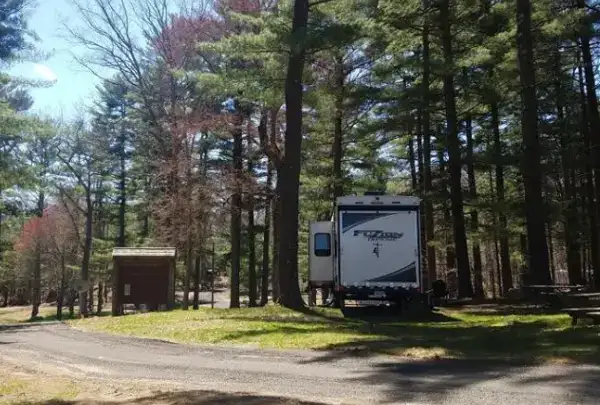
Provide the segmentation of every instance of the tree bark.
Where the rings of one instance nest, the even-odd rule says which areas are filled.
[[[303,89],[302,81],[306,52],[305,45],[306,31],[308,26],[309,4],[308,0],[294,0],[291,36],[291,46],[288,61],[285,84],[286,121],[285,152],[281,169],[280,206],[280,229],[278,267],[281,305],[291,308],[300,308],[304,306],[299,287],[298,271],[299,192],[301,164]]]
[[[193,302],[193,309],[195,310],[199,309],[199,300],[200,286],[202,281],[201,276],[201,268],[202,256],[196,253],[194,261],[194,278],[193,276],[194,281]]]
[[[445,157],[445,149],[440,145],[438,151],[439,168],[442,179],[441,183],[443,188],[442,194],[443,201],[442,206],[445,235],[444,241],[445,243],[446,274],[448,270],[456,268],[456,258],[452,241],[452,235],[448,236],[448,231],[451,227],[451,219],[450,206],[448,202],[449,198],[448,187],[448,180],[447,165]]]
[[[585,170],[585,188],[587,215],[589,216],[590,248],[590,259],[591,265],[595,273],[600,267],[600,258],[598,230],[598,212],[594,201],[595,195],[593,164],[593,157],[591,149],[592,142],[588,118],[587,101],[585,93],[582,67],[578,65],[578,72],[580,100],[580,130],[582,134],[584,142]],[[598,275],[596,272],[595,276],[596,280]]]
[[[256,242],[254,210],[255,207],[253,195],[248,195],[248,202],[247,212],[248,218],[248,225],[247,229],[248,235],[248,277],[249,299],[249,307],[256,307],[257,303],[257,289],[256,266]],[[253,165],[251,155],[248,158],[248,170],[249,174],[253,174]]]
[[[269,253],[271,242],[271,211],[273,198],[272,195],[273,191],[272,186],[273,164],[273,160],[269,154],[267,154],[267,175],[265,187],[265,196],[264,219],[263,237],[262,260],[261,283],[260,305],[264,306],[268,304],[269,284],[269,273],[270,257]],[[260,124],[258,128],[259,134],[259,139],[264,140],[268,139],[268,131],[267,126],[268,116],[265,110],[262,112]],[[272,136],[275,140],[276,128],[276,114],[271,117],[272,131]]]
[[[32,310],[31,315],[31,319],[36,318],[39,314],[39,308],[41,304],[41,244],[40,235],[37,235],[35,242],[35,252],[33,278]],[[38,196],[37,211],[37,215],[40,220],[43,216],[45,201],[45,195],[43,191],[41,191]],[[46,174],[42,174],[43,177]]]
[[[126,135],[124,130],[122,128],[119,138],[119,163],[120,167],[119,176],[119,201],[118,224],[118,228],[117,247],[126,247],[126,205],[127,201],[126,180],[127,175],[126,166]]]
[[[442,49],[445,67],[443,78],[443,86],[447,126],[447,139],[449,159],[451,206],[455,251],[457,263],[459,297],[472,297],[473,293],[465,225],[461,178],[462,170],[460,141],[458,137],[458,128],[453,68],[454,67],[452,41],[450,0],[441,0],[439,4],[440,8],[440,23],[442,35]]]
[[[522,171],[525,194],[525,214],[527,226],[527,235],[529,259],[528,271],[531,272],[532,282],[539,284],[548,284],[552,282],[549,270],[549,261],[545,227],[546,210],[543,203],[542,186],[541,148],[539,143],[537,108],[535,67],[534,63],[531,21],[531,7],[530,0],[517,0],[517,43],[519,72],[521,88],[522,110],[521,123],[524,149]]]
[[[97,314],[101,314],[103,307],[104,303],[103,299],[104,283],[101,281],[99,281],[98,285],[97,304]]]
[[[93,205],[90,187],[91,186],[89,181],[86,190],[86,210],[84,245],[82,263],[80,276],[82,283],[87,283],[89,280],[89,268],[93,237]],[[80,316],[85,317],[88,315],[88,310],[87,299],[88,291],[82,289],[79,293],[79,304]]]
[[[424,171],[423,175],[424,189],[425,224],[427,243],[427,273],[429,282],[435,281],[438,277],[437,273],[436,252],[435,247],[431,244],[435,238],[434,218],[432,197],[430,194],[433,188],[432,182],[431,155],[432,150],[431,141],[430,114],[430,68],[429,22],[426,14],[422,37],[422,57],[423,69],[421,89],[422,105],[422,121],[423,145],[423,153]],[[423,0],[424,9],[428,8],[429,0]]]
[[[94,312],[94,283],[93,280],[90,284],[90,286],[88,292],[88,312],[89,314],[93,314]]]
[[[58,320],[62,320],[62,313],[65,296],[66,290],[66,269],[65,256],[64,252],[61,252],[60,259],[60,270],[61,268],[60,283],[59,290],[57,298],[57,309],[56,315]]]
[[[272,251],[272,299],[274,303],[279,303],[280,298],[279,279],[279,250],[280,228],[281,228],[280,221],[280,206],[279,197],[280,181],[279,179],[280,173],[277,169],[277,177],[274,197],[271,203],[272,205],[272,215],[271,219],[272,227],[272,240],[273,238]]]
[[[418,122],[416,134],[417,154],[417,163],[418,165],[417,176],[418,194],[421,199],[419,220],[420,246],[422,261],[420,270],[422,277],[422,283],[425,288],[431,284],[428,273],[426,269],[427,261],[427,247],[426,222],[423,198],[424,194],[424,172],[422,132],[422,117],[421,115],[422,111],[419,111]]]
[[[593,27],[586,27],[586,31],[581,35],[580,40],[582,54],[585,79],[587,108],[587,117],[589,121],[589,137],[593,152],[591,155],[594,178],[595,205],[594,207],[596,221],[600,213],[600,113],[598,109],[598,100],[596,91],[595,76],[595,72],[590,45],[590,38],[593,31]],[[600,290],[600,267],[594,266],[594,272],[595,288]],[[585,0],[578,0],[578,6],[583,9],[587,8]],[[597,255],[600,254],[598,246],[594,246]],[[600,264],[600,257],[596,257],[595,262]]]
[[[233,165],[234,189],[231,201],[231,273],[230,286],[231,290],[230,299],[230,308],[240,308],[240,301],[239,297],[241,260],[241,237],[242,193],[243,159],[242,132],[243,116],[237,105],[235,115],[234,126],[232,131],[233,139]]]
[[[407,143],[409,154],[409,163],[411,178],[411,188],[415,193],[418,189],[417,172],[416,165],[416,161],[415,163],[416,157],[414,147],[414,140],[412,136],[411,136]]]
[[[345,75],[343,61],[343,57],[336,57],[334,70],[335,100],[334,131],[332,148],[333,162],[333,198],[332,204],[335,205],[335,199],[343,194],[343,175],[342,170],[343,148],[343,121],[345,90]]]
[[[496,199],[502,206],[498,213],[499,231],[499,247],[501,267],[499,289],[501,295],[506,296],[511,288],[513,288],[513,280],[510,260],[510,256],[508,234],[508,223],[505,211],[505,191],[504,178],[503,155],[503,149],[500,131],[499,111],[497,102],[494,98],[490,106],[491,114],[491,122],[494,141],[495,177],[496,193]]]
[[[479,220],[477,208],[471,207],[471,214],[472,249],[473,261],[474,296],[479,299],[484,298],[483,279],[483,267],[478,233],[479,229]],[[465,129],[467,145],[467,157],[466,155],[469,190],[469,196],[471,205],[476,204],[477,198],[477,194],[475,172],[474,151],[472,123],[471,117],[468,117],[465,122]]]
[[[270,195],[272,191],[271,187],[272,181],[272,170],[273,170],[271,161],[268,158],[267,166],[266,195],[264,219],[263,239],[262,260],[262,264],[260,305],[263,306],[267,305],[268,301],[269,285],[269,274],[270,254],[269,256],[271,225],[270,227],[271,217],[271,209],[272,199]]]
[[[581,248],[580,243],[579,226],[575,188],[570,175],[570,162],[574,162],[574,157],[570,151],[569,134],[566,125],[564,110],[565,106],[564,93],[562,79],[562,67],[560,51],[560,44],[557,44],[554,58],[556,75],[555,88],[556,98],[557,120],[559,131],[558,135],[561,153],[561,166],[565,192],[564,211],[564,218],[563,228],[567,259],[567,268],[569,276],[569,282],[572,284],[582,284],[581,258],[580,253]]]

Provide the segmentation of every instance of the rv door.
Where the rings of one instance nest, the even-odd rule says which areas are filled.
[[[314,222],[309,225],[309,284],[311,288],[328,287],[333,284],[334,258],[333,235],[333,223],[330,221],[321,221],[319,222]]]

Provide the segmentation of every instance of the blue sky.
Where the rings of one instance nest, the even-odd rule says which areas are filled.
[[[81,107],[90,105],[96,95],[95,86],[101,81],[91,73],[86,71],[74,61],[71,52],[73,45],[61,37],[62,31],[62,18],[78,26],[79,21],[77,15],[72,9],[67,0],[37,0],[37,5],[32,11],[28,20],[29,28],[35,31],[40,38],[40,42],[36,44],[37,48],[45,53],[52,52],[51,57],[38,63],[25,62],[12,67],[11,74],[28,78],[55,80],[54,84],[48,88],[35,88],[30,91],[35,101],[32,112],[47,115],[58,115],[61,111],[66,118],[73,118]]]

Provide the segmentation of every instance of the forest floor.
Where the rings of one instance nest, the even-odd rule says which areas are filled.
[[[184,343],[239,345],[266,348],[289,349],[308,349],[350,352],[357,355],[370,352],[425,359],[434,358],[478,359],[527,359],[530,363],[547,362],[600,363],[600,328],[592,326],[570,327],[570,317],[562,314],[550,314],[522,307],[491,305],[472,305],[454,309],[443,308],[428,315],[409,319],[398,316],[377,316],[371,315],[343,316],[340,311],[328,308],[313,308],[298,312],[275,306],[260,308],[244,308],[236,310],[202,308],[198,310],[142,313],[118,317],[96,316],[83,319],[72,319],[65,321],[71,326],[84,331],[105,332],[122,335],[151,338]],[[0,309],[0,323],[25,322],[29,314],[26,309]],[[55,320],[50,307],[42,307],[40,320]]]

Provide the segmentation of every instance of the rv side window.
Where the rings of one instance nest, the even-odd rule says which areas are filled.
[[[314,252],[316,256],[321,257],[326,257],[331,255],[331,237],[329,233],[316,233],[314,236]]]

